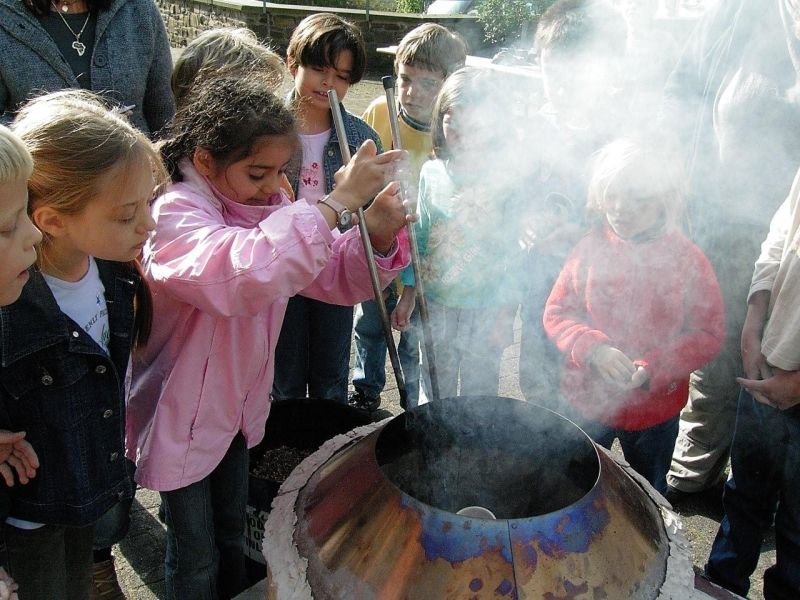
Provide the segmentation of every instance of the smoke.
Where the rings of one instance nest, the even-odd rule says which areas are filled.
[[[559,381],[564,358],[544,335],[541,323],[544,303],[565,259],[581,236],[602,224],[603,216],[586,212],[588,188],[598,151],[615,139],[629,136],[661,148],[666,170],[686,173],[678,188],[687,206],[679,227],[706,254],[723,285],[726,306],[745,305],[751,270],[770,218],[787,193],[800,159],[800,111],[797,104],[797,13],[794,0],[733,0],[711,8],[691,33],[683,22],[657,18],[655,3],[621,1],[618,8],[601,1],[560,0],[551,10],[567,15],[559,24],[537,34],[537,65],[527,70],[487,69],[466,102],[453,110],[459,139],[443,162],[455,188],[443,188],[438,179],[423,177],[419,192],[437,200],[426,208],[431,224],[422,273],[430,305],[441,396],[496,393],[500,354],[509,341],[512,323],[507,308],[520,306],[523,327],[520,357],[521,384],[526,398],[569,414],[571,409],[560,399]],[[621,316],[636,315],[631,298],[619,298],[617,303]],[[728,346],[740,333],[741,319],[728,318]],[[669,255],[651,267],[655,270],[669,268]],[[630,359],[637,360],[648,348],[632,348]],[[639,181],[636,193],[645,198],[648,183]],[[460,387],[452,384],[452,369],[460,376]],[[594,266],[614,272],[615,264]],[[547,15],[538,27],[548,27]],[[666,340],[651,339],[653,346]]]

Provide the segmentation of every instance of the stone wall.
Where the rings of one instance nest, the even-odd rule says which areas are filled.
[[[422,22],[435,21],[459,33],[467,40],[471,53],[475,53],[481,47],[482,31],[476,17],[469,15],[442,18],[417,14],[404,14],[382,11],[359,9],[336,9],[313,6],[280,4],[250,0],[156,0],[166,24],[172,47],[181,48],[201,32],[215,27],[246,27],[254,31],[258,37],[280,52],[284,52],[292,31],[303,18],[316,12],[334,12],[359,26],[364,35],[367,46],[370,69],[391,69],[392,56],[375,52],[378,48],[397,44],[404,35]]]

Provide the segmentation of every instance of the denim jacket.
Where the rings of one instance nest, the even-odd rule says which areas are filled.
[[[11,499],[10,516],[26,520],[68,526],[83,526],[93,523],[115,503],[134,494],[132,482],[126,470],[124,455],[124,383],[132,340],[134,294],[140,279],[134,268],[121,263],[97,260],[101,280],[104,286],[110,329],[109,354],[105,353],[85,331],[61,311],[42,275],[34,268],[18,302],[0,309],[0,429],[28,432],[26,437],[39,456],[40,468],[30,483],[7,489]]]
[[[340,108],[347,140],[351,155],[355,154],[358,149],[365,140],[372,139],[375,143],[380,154],[383,150],[379,135],[368,124],[358,117],[347,111],[344,105],[340,103]],[[334,173],[345,164],[339,146],[337,133],[334,126],[333,131],[323,151],[323,167],[325,178],[325,191],[330,193],[334,185]],[[297,161],[287,175],[292,183],[293,190],[296,198],[299,190],[301,161]],[[288,97],[288,102],[290,106],[297,93],[293,90]]]

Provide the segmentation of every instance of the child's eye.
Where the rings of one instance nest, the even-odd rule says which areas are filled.
[[[264,178],[264,174],[250,174],[250,179],[257,182],[263,180]]]
[[[347,75],[337,75],[338,79],[339,79],[342,81],[349,83],[350,79],[351,78]]]

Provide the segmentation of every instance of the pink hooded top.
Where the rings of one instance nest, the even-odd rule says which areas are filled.
[[[180,164],[184,181],[172,185],[153,205],[157,228],[144,250],[144,269],[154,297],[154,326],[146,348],[134,359],[132,387],[127,410],[126,443],[128,457],[137,463],[136,481],[144,487],[165,492],[186,486],[205,478],[220,462],[237,432],[242,431],[250,448],[262,440],[269,411],[274,368],[274,352],[289,297],[298,293],[331,303],[351,305],[373,296],[362,244],[357,227],[340,236],[331,232],[319,210],[300,200],[292,204],[282,192],[267,206],[247,206],[231,201],[212,188],[187,160]],[[376,261],[383,286],[410,262],[404,230],[393,253]]]

